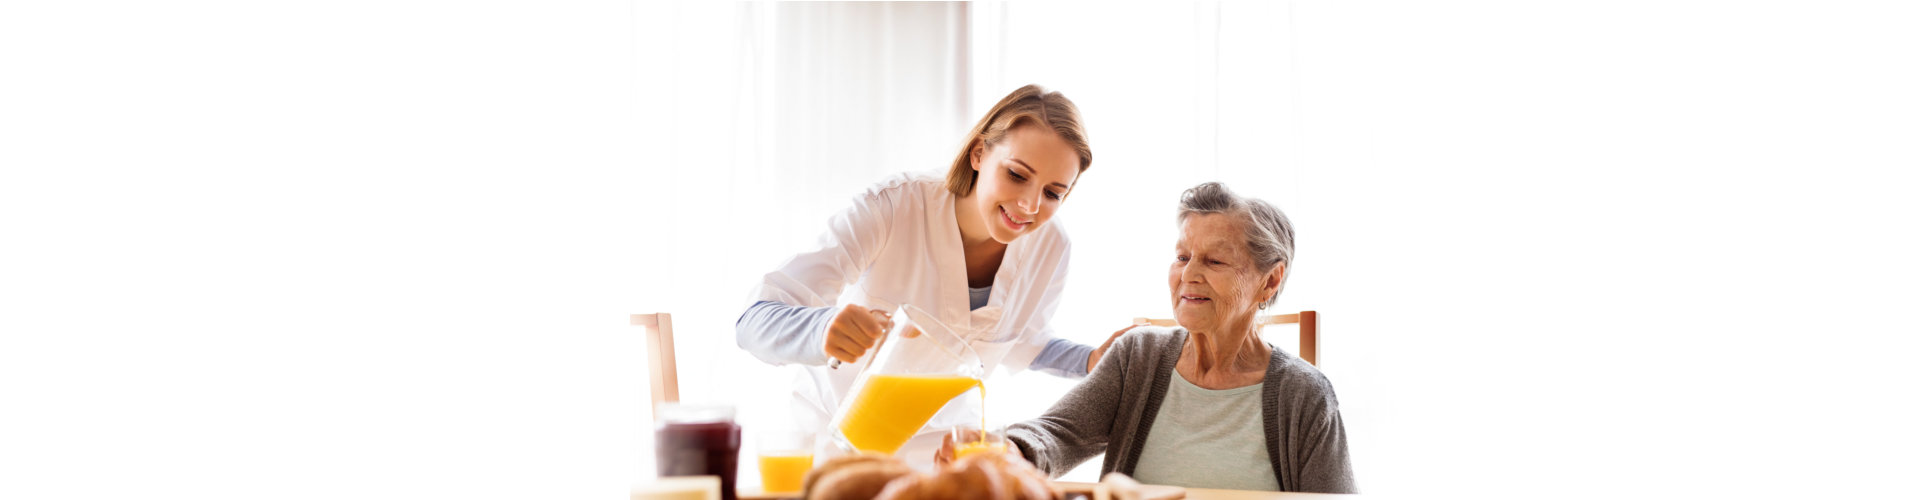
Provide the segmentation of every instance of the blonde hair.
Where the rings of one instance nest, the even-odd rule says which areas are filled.
[[[1051,130],[1073,148],[1079,158],[1079,172],[1083,173],[1091,164],[1091,153],[1077,107],[1058,91],[1049,92],[1041,86],[1029,84],[1013,91],[997,103],[969,132],[950,169],[947,180],[947,189],[957,196],[965,196],[971,193],[977,181],[978,172],[972,168],[971,155],[975,148],[990,148],[1000,144],[1013,127],[1024,122],[1030,122]]]

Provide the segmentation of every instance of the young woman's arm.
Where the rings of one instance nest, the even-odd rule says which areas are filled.
[[[1056,376],[1068,378],[1082,378],[1088,374],[1088,356],[1094,351],[1093,347],[1061,338],[1055,337],[1050,340],[1033,361],[1029,368]]]
[[[818,365],[828,362],[827,343],[834,319],[843,307],[834,303],[846,285],[858,282],[884,249],[891,230],[900,191],[914,187],[904,182],[885,182],[855,198],[852,205],[832,218],[816,249],[796,255],[774,271],[766,274],[754,293],[754,301],[736,321],[736,339],[739,346],[761,360],[776,364],[796,363]]]
[[[741,347],[763,361],[776,365],[792,364],[819,365],[828,363],[828,355],[819,347],[824,345],[827,328],[834,316],[837,308],[795,306],[773,301],[759,301],[748,308],[736,322],[736,339]]]
[[[1106,342],[1096,347],[1057,337],[1048,327],[1043,330],[1036,341],[1043,341],[1044,345],[1039,347],[1025,368],[1066,378],[1083,378],[1089,374],[1099,359],[1125,329],[1111,335]],[[1056,232],[1056,239],[1044,244],[1049,247],[1053,255],[1051,270],[1043,286],[1033,292],[1037,298],[1042,321],[1048,321],[1057,309],[1064,289],[1070,256],[1070,243],[1063,233]]]

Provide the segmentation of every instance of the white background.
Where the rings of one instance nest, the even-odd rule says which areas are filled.
[[[760,123],[760,105],[838,94],[827,83],[743,102],[738,89],[784,89],[760,80],[686,84],[757,62],[710,58],[697,29],[714,7],[623,3],[330,2],[326,4],[25,2],[0,5],[0,405],[0,496],[30,498],[157,494],[215,497],[618,497],[642,467],[633,432],[645,422],[642,355],[627,313],[673,311],[691,376],[690,398],[757,401],[746,386],[787,384],[714,373],[780,374],[731,348],[731,323],[753,278],[809,244],[824,217],[885,172],[937,169],[987,100],[1030,80],[1063,90],[1085,110],[1097,161],[1059,218],[1074,235],[1076,264],[1058,322],[1063,335],[1088,343],[1164,303],[1163,254],[1179,189],[1210,179],[1275,202],[1298,224],[1300,264],[1278,308],[1322,311],[1325,370],[1340,392],[1362,489],[1371,493],[1428,496],[1911,495],[1916,440],[1911,361],[1920,145],[1920,11],[1895,2],[1330,3],[1010,8],[967,25],[972,46],[1002,36],[940,104],[878,130],[881,156],[838,169],[774,170],[773,145],[743,150],[715,124]],[[881,115],[912,99],[816,106]],[[1041,374],[1010,379],[1039,393],[1068,386]],[[852,57],[834,65],[897,74]]]

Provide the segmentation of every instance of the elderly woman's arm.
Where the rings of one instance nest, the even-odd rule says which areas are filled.
[[[1127,336],[1114,343],[1108,356],[1089,375],[1039,418],[1010,426],[1007,432],[1009,441],[1017,447],[1022,455],[1051,476],[1058,477],[1090,458],[1105,451],[1122,395],[1129,351],[1145,347],[1134,340],[1139,336]]]
[[[1352,473],[1343,422],[1336,400],[1328,396],[1320,408],[1320,418],[1312,419],[1306,429],[1306,446],[1299,476],[1302,481],[1294,491],[1333,493],[1359,493]]]

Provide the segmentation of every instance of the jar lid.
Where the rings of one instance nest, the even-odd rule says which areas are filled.
[[[734,420],[735,410],[733,406],[724,404],[692,404],[668,402],[660,405],[656,421],[666,423],[730,422]]]

